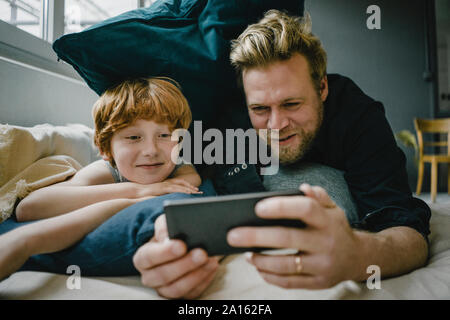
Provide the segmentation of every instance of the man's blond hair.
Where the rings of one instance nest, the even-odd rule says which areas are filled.
[[[305,57],[308,62],[310,71],[310,75],[316,90],[320,90],[320,82],[326,74],[327,57],[319,39],[311,33],[311,18],[307,12],[303,18],[289,15],[283,12],[276,10],[269,10],[259,22],[248,26],[241,35],[237,39],[232,41],[230,57],[231,62],[241,78],[244,70],[257,67],[264,67],[274,62],[286,60],[292,57],[293,54],[298,53]]]

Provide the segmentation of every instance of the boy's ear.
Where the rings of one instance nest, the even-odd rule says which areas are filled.
[[[100,153],[101,156],[104,161],[110,161],[110,157],[103,153]]]

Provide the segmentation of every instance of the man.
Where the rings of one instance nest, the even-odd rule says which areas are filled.
[[[357,216],[353,218],[332,200],[325,189],[304,184],[300,188],[306,196],[272,198],[259,202],[255,211],[260,217],[300,219],[308,226],[303,229],[272,227],[268,228],[242,227],[230,230],[227,240],[231,246],[242,247],[297,248],[298,254],[268,256],[261,254],[252,254],[249,260],[267,282],[286,288],[327,288],[345,280],[363,281],[370,275],[366,273],[368,265],[378,265],[383,277],[400,275],[424,265],[427,259],[430,210],[424,202],[412,197],[407,180],[404,155],[397,147],[381,104],[368,97],[350,80],[342,76],[326,74],[326,55],[318,39],[311,34],[309,18],[303,20],[272,10],[257,24],[249,26],[232,45],[231,61],[240,74],[247,101],[249,116],[254,129],[279,130],[279,160],[282,167],[277,175],[261,177],[251,173],[229,177],[219,188],[242,184],[243,178],[253,186],[259,184],[270,191],[282,180],[297,180],[286,172],[296,172],[302,162],[313,162],[342,171],[357,209]],[[164,216],[160,216],[155,226],[155,235],[152,241],[140,248],[134,258],[135,267],[141,272],[143,284],[154,288],[163,296],[192,298],[201,294],[213,279],[217,268],[217,260],[207,256],[200,248],[186,254],[186,246],[181,241],[162,241],[167,235]]]

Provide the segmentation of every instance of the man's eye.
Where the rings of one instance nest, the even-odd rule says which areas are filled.
[[[268,107],[262,106],[255,106],[257,107],[253,107],[252,110],[253,111],[257,113],[259,113],[264,112],[268,110]]]
[[[299,103],[297,102],[292,102],[290,103],[285,103],[284,106],[288,108],[290,108],[294,107],[299,106]]]

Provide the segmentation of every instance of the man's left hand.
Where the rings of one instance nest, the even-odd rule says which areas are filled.
[[[274,197],[260,201],[255,208],[255,212],[259,217],[269,219],[299,219],[306,224],[306,228],[268,227],[241,227],[230,230],[227,236],[230,246],[241,247],[293,248],[298,250],[298,254],[280,255],[269,255],[253,253],[248,261],[255,266],[262,277],[269,283],[286,288],[303,288],[314,289],[329,288],[344,280],[358,279],[362,269],[359,263],[359,242],[348,222],[344,211],[332,201],[325,190],[320,187],[304,184],[299,187],[306,194],[304,196]]]

